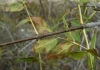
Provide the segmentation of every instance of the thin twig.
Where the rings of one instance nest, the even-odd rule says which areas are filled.
[[[81,25],[77,27],[71,27],[67,30],[58,31],[50,33],[43,35],[39,35],[32,37],[27,38],[25,39],[17,40],[12,42],[8,42],[6,43],[0,44],[0,48],[1,47],[8,45],[19,43],[31,40],[36,39],[36,40],[47,37],[59,34],[63,33],[77,30],[82,29],[89,28],[97,26],[100,26],[100,22],[91,22],[93,23],[88,23],[84,25]]]
[[[18,40],[12,42],[8,42],[6,43],[0,44],[0,48],[1,47],[8,45],[15,44],[15,43],[19,43],[31,40],[35,39],[39,39],[47,37],[54,35],[55,35],[67,32],[76,30],[85,28],[82,26],[80,26],[78,27],[71,28],[67,30],[59,31],[47,34],[43,35],[39,35],[37,36],[24,39]]]

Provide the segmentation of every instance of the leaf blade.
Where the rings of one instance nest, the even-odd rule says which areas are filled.
[[[22,3],[15,3],[8,5],[5,9],[4,11],[11,12],[16,12],[20,11],[24,9],[24,7]]]
[[[29,21],[28,19],[24,19],[22,20],[21,20],[17,26],[18,27],[23,25]]]
[[[38,40],[35,44],[33,48],[33,51],[37,53],[41,53],[48,52],[55,47],[58,41],[57,38],[52,38],[50,39]]]

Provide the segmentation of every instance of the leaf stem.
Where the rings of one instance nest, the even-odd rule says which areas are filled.
[[[87,60],[88,58],[88,64],[89,68],[93,70],[92,67],[93,69],[92,65],[93,66],[91,59],[91,54],[89,52],[88,56]],[[83,29],[83,32],[85,39],[87,47],[87,49],[90,49],[87,37],[85,29]],[[80,23],[83,24],[84,24],[83,21],[82,15],[81,11],[80,4],[78,4],[79,13],[80,17]]]
[[[42,65],[41,60],[42,62],[41,55],[39,52],[39,56],[40,64],[40,70],[42,70]]]
[[[22,0],[23,6],[24,6],[28,16],[33,28],[34,28],[35,33],[38,34],[37,29],[36,29],[34,24],[33,23],[28,11],[27,6],[26,6],[24,1]]]
[[[80,4],[78,4],[79,13],[80,17],[80,23],[83,24],[84,24],[83,21],[82,15],[81,11]],[[85,29],[83,29],[83,33],[86,41],[87,48],[89,49],[89,45],[86,33]]]
[[[22,1],[22,2],[24,6],[28,16],[33,28],[34,28],[35,33],[38,35],[39,34],[34,24],[33,23],[28,11],[27,6],[25,4],[23,0]],[[42,62],[41,57],[40,53],[39,52],[39,56],[40,62],[39,60],[40,64],[40,70],[42,70],[42,65],[41,60]]]

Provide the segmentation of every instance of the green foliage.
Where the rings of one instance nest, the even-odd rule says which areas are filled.
[[[48,52],[53,49],[56,45],[58,41],[57,38],[52,38],[50,39],[38,40],[35,44],[33,48],[33,50],[37,53],[41,53]]]
[[[37,53],[41,53],[42,54],[46,53],[45,55],[45,59],[46,57],[48,61],[49,60],[55,59],[55,60],[59,59],[70,58],[76,60],[86,59],[90,60],[88,61],[89,65],[87,66],[91,67],[89,69],[95,70],[96,66],[95,68],[96,62],[96,58],[99,58],[98,54],[95,47],[96,42],[96,38],[97,34],[96,29],[95,29],[92,37],[90,42],[91,44],[87,50],[87,47],[81,46],[81,41],[82,43],[81,37],[83,36],[82,31],[83,30],[76,30],[72,32],[68,32],[63,34],[62,33],[60,38],[59,34],[57,37],[57,35],[53,37],[46,38],[37,40],[34,45],[32,49],[33,51],[33,52]],[[83,23],[91,22],[90,17],[94,15],[88,15],[84,13],[84,15],[82,12],[82,18],[79,17],[79,14],[74,14],[77,15],[76,19],[74,20],[70,20],[70,23],[66,21],[66,17],[68,17],[67,15],[69,14],[70,15],[69,11],[66,12],[66,9],[64,13],[66,13],[60,18],[59,22],[61,21],[64,23],[59,26],[55,26],[56,25],[55,21],[59,18],[58,14],[53,14],[53,19],[50,15],[52,14],[52,11],[48,13],[48,10],[45,11],[47,12],[44,12],[47,18],[46,19],[46,21],[45,20],[45,19],[41,18],[39,15],[41,11],[40,10],[39,6],[36,4],[37,5],[27,6],[31,11],[33,15],[34,14],[36,16],[32,16],[30,21],[29,15],[27,19],[25,19],[21,20],[17,25],[17,27],[24,25],[28,22],[32,21],[34,23],[29,25],[35,26],[36,29],[38,33],[38,35],[43,35],[53,32],[53,29],[55,30],[59,29],[59,28],[67,30],[68,29],[70,28],[68,26],[70,25],[74,27],[76,26],[80,26],[81,24],[80,20],[83,20]],[[5,8],[5,11],[10,12],[18,12],[23,10],[24,8],[22,3],[15,3],[10,5]],[[22,60],[26,62],[43,62],[40,58],[34,57],[28,57],[26,58],[19,58]],[[90,1],[88,0],[80,0],[78,3],[80,4],[87,3]],[[47,21],[51,24],[49,25],[52,25],[52,22],[55,27],[55,29],[53,28],[50,28],[47,24],[47,23],[45,22]],[[2,50],[0,47],[0,57],[2,53]],[[72,11],[72,7],[70,7],[70,12]],[[82,48],[82,50],[77,50],[78,47],[78,49]],[[88,56],[88,58],[84,58],[84,57]],[[11,18],[7,17],[8,18],[7,20]],[[87,46],[86,44],[83,45]],[[26,54],[21,54],[23,55],[27,54],[25,53]],[[9,28],[11,28],[13,30],[10,26]],[[48,19],[50,20],[49,22]],[[56,37],[58,38],[53,38]],[[29,3],[28,5],[30,5]],[[48,15],[49,13],[49,17]],[[26,16],[24,17],[26,18]],[[62,27],[60,26],[64,26]],[[81,10],[80,11],[81,13]],[[85,34],[84,35],[85,37]]]
[[[91,22],[91,20],[90,20],[88,15],[84,14],[83,15],[83,19],[85,22],[83,23]]]
[[[73,39],[75,40],[73,41],[80,42],[81,40],[80,35],[80,31],[72,31],[74,32],[70,32],[70,35],[72,36],[72,40]],[[72,27],[73,26],[79,26],[80,24],[79,20],[71,20]],[[67,33],[66,35],[68,38],[71,38],[71,37],[69,37],[68,37]]]
[[[1,31],[3,29],[1,25],[0,28]]]
[[[17,26],[18,27],[23,25],[29,21],[28,19],[24,19],[22,20],[21,20]]]
[[[1,60],[2,51],[1,47],[0,50],[0,58]]]
[[[72,27],[73,26],[80,26],[80,23],[78,19],[74,20],[71,20]]]
[[[95,48],[93,49],[97,48],[95,47],[97,34],[97,29],[94,29],[93,35],[91,41],[91,49]]]
[[[90,56],[90,60],[88,57],[88,61],[89,59],[91,63],[90,62],[91,66],[90,64],[90,69],[94,69],[95,70],[96,68],[96,58],[99,57],[97,51],[95,50],[96,46],[95,48],[96,40],[97,30],[95,28],[93,34],[91,41],[91,46],[89,50],[87,50],[90,54],[91,52]]]
[[[91,0],[79,0],[79,3],[86,3],[90,1]]]
[[[22,3],[14,3],[10,5],[8,5],[5,9],[5,11],[11,12],[15,12],[23,10],[24,8]]]
[[[84,58],[87,53],[86,51],[79,51],[75,52],[69,52],[71,53],[67,56],[70,58],[72,58],[76,60],[80,60],[80,59]]]
[[[24,58],[19,58],[19,59],[24,61],[27,62],[31,63],[39,61],[39,59],[35,57],[26,57],[28,58],[22,57]]]
[[[48,52],[55,47],[58,41],[57,38],[50,38],[52,39],[48,39],[38,40],[35,44],[33,48],[34,51],[38,53],[41,53]],[[52,31],[44,20],[45,19],[43,19],[40,17],[32,17],[32,20],[35,26],[37,31],[39,34],[43,34],[43,35],[48,33],[52,32]]]
[[[81,40],[79,33],[79,31],[73,31],[75,32],[71,32],[71,34],[73,38],[76,42],[80,42]]]

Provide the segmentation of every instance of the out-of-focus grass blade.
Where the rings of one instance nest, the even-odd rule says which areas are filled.
[[[0,58],[1,60],[2,51],[1,47],[0,50]]]
[[[94,48],[95,50],[95,46],[97,34],[97,30],[95,28],[94,33],[94,34],[91,41],[91,48]],[[96,58],[92,56],[94,59],[92,60],[93,64],[93,69],[95,70],[96,68]]]
[[[29,21],[28,19],[24,19],[22,20],[21,20],[17,26],[18,27],[23,25]]]
[[[91,45],[90,49],[95,49],[96,38],[97,34],[97,30],[95,28],[94,31],[91,41]],[[91,68],[89,69],[96,70],[96,58],[91,54],[90,54],[91,66]],[[95,54],[95,52],[91,52],[94,54]],[[97,55],[97,57],[98,57],[98,56]]]
[[[91,49],[95,48],[93,49],[95,49],[96,38],[97,34],[97,30],[95,28],[91,41]]]

